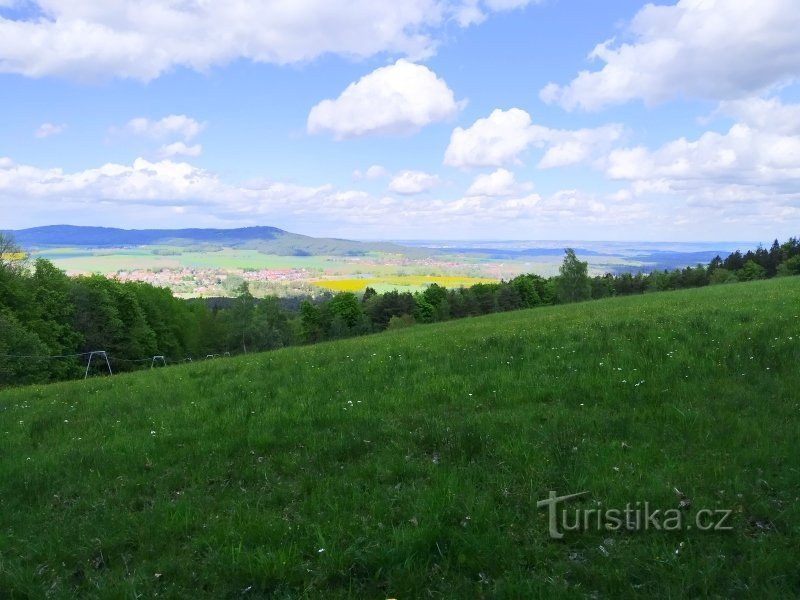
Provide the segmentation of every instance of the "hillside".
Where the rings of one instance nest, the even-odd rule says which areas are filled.
[[[61,225],[54,225],[20,230],[10,232],[18,244],[27,250],[51,247],[106,248],[117,248],[123,246],[141,246],[164,245],[183,247],[221,246],[235,248],[252,248],[267,254],[289,256],[323,255],[336,256],[364,255],[368,252],[383,252],[413,254],[428,254],[432,252],[406,248],[392,243],[371,243],[329,238],[316,238],[292,233],[273,227],[262,226],[233,229],[166,229],[130,230],[114,228]]]
[[[130,374],[0,392],[0,588],[10,597],[56,597],[360,598],[687,597],[792,597],[800,594],[800,503],[800,461],[797,454],[800,376],[800,276],[535,309],[412,328],[367,337]],[[536,507],[552,490],[561,496],[586,491],[589,495],[563,505],[574,522],[574,509],[623,508],[638,502],[680,514],[686,526],[677,531],[629,531],[604,523],[551,540],[546,509]],[[697,518],[703,510],[730,510],[730,531],[700,532]]]

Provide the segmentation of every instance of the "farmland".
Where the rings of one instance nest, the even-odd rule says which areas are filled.
[[[379,292],[388,291],[394,289],[413,292],[422,291],[430,285],[435,283],[440,286],[451,288],[466,287],[481,283],[491,283],[496,280],[485,278],[445,276],[421,276],[397,275],[396,276],[374,277],[347,279],[337,279],[315,280],[311,281],[312,285],[338,292],[360,292],[369,286]]]
[[[32,258],[46,258],[71,275],[97,273],[125,281],[134,280],[170,288],[178,297],[215,296],[228,296],[241,281],[246,280],[257,295],[275,294],[279,295],[314,294],[322,290],[345,291],[362,290],[367,284],[380,289],[422,290],[431,281],[451,282],[455,287],[512,276],[523,271],[523,264],[497,264],[473,258],[435,257],[411,257],[374,252],[364,256],[289,256],[265,254],[253,249],[241,248],[224,248],[190,251],[185,248],[166,246],[144,246],[134,248],[83,249],[79,248],[56,248],[33,251]]]
[[[201,247],[160,245],[120,248],[71,247],[34,249],[31,253],[32,258],[45,258],[70,275],[97,273],[122,280],[142,281],[170,289],[178,297],[230,296],[238,284],[247,280],[256,296],[273,295],[314,295],[322,290],[339,291],[361,291],[368,285],[380,292],[396,289],[403,291],[420,291],[432,281],[451,288],[512,278],[522,273],[535,273],[545,276],[556,275],[562,256],[561,250],[529,255],[484,254],[444,249],[439,251],[408,248],[412,255],[371,252],[356,256],[328,255],[296,256],[268,254],[254,248],[199,246]],[[654,263],[642,262],[615,249],[602,247],[600,252],[585,256],[592,274],[653,268]],[[691,255],[686,254],[682,264],[693,264]]]
[[[0,588],[13,597],[183,597],[342,597],[794,597],[800,592],[797,558],[800,554],[800,467],[797,456],[800,376],[800,278],[794,277],[527,310],[392,331],[367,337],[85,381],[14,389],[0,393]],[[605,527],[566,532],[562,541],[549,538],[547,511],[535,506],[551,492],[589,494],[573,503],[583,509],[647,502],[659,509],[680,509],[691,524],[700,510],[731,510],[731,531],[635,531]]]
[[[64,226],[52,226],[11,232],[32,258],[44,258],[71,275],[100,274],[125,281],[141,281],[170,289],[178,298],[228,296],[245,280],[256,297],[317,295],[322,291],[358,291],[369,285],[380,292],[392,290],[419,291],[432,280],[455,287],[482,282],[508,280],[526,272],[546,276],[556,275],[565,247],[574,247],[580,257],[588,263],[591,274],[660,270],[706,263],[716,255],[727,256],[729,250],[756,245],[751,243],[556,242],[550,241],[443,242],[439,241],[365,242],[303,236],[269,226],[237,229],[141,230]]]

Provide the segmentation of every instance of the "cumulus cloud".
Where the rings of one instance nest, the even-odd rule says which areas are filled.
[[[593,110],[639,98],[652,105],[675,97],[686,96],[721,100],[745,97],[785,82],[797,80],[800,76],[800,17],[795,0],[680,0],[677,4],[668,6],[648,4],[637,13],[629,27],[633,42],[618,44],[612,39],[597,45],[589,56],[604,63],[600,70],[580,72],[568,85],[547,84],[540,92],[541,100],[550,103],[558,102],[567,110],[578,109]]]
[[[373,180],[388,177],[390,172],[382,166],[376,164],[371,166],[365,171],[357,170],[353,172],[353,180],[360,180],[364,179],[369,180]]]
[[[130,132],[134,134],[146,136],[155,139],[162,139],[179,137],[186,141],[191,140],[205,129],[207,123],[198,121],[185,115],[169,115],[169,116],[156,120],[143,117],[134,118],[129,121],[126,128]]]
[[[439,184],[439,180],[438,176],[428,174],[424,172],[414,171],[403,171],[395,176],[391,181],[388,188],[392,192],[404,195],[412,195],[422,193],[430,190]]]
[[[508,170],[500,168],[489,174],[482,174],[477,177],[466,192],[466,196],[506,196],[515,193],[517,187],[514,174]]]
[[[706,186],[710,183],[757,186],[794,186],[800,175],[800,104],[785,105],[776,99],[763,99],[755,98],[722,105],[720,109],[740,119],[724,133],[709,131],[695,140],[677,139],[655,150],[639,147],[614,150],[609,155],[607,172],[610,178],[637,181],[641,185],[666,189],[683,189]]]
[[[449,119],[457,114],[462,104],[455,101],[453,91],[427,67],[400,59],[393,65],[379,68],[348,86],[338,98],[324,100],[312,108],[308,117],[307,130],[312,134],[328,132],[338,139],[375,134],[406,134],[415,132],[428,124]]]
[[[718,112],[735,118],[753,128],[783,135],[800,135],[800,104],[785,104],[778,98],[749,97],[733,101],[726,101],[721,103]]]
[[[800,104],[785,105],[776,99],[750,98],[739,101],[722,103],[719,111],[735,118],[736,122],[725,132],[709,131],[692,140],[680,138],[653,149],[640,146],[615,150],[610,153],[607,164],[607,175],[610,179],[628,182],[629,188],[622,194],[629,199],[656,198],[679,198],[686,206],[698,210],[692,218],[732,223],[752,223],[760,226],[769,223],[789,222],[800,218],[800,195],[796,184],[800,177]]]
[[[202,146],[199,144],[188,146],[183,142],[176,142],[174,143],[165,145],[160,148],[158,152],[160,157],[168,158],[178,156],[186,156],[195,157],[200,155],[202,151]]]
[[[483,22],[487,17],[489,12],[506,11],[522,8],[532,3],[531,0],[486,0],[482,2],[479,0],[464,0],[454,6],[454,16],[456,21],[463,27]],[[541,0],[533,0],[537,2]]]
[[[67,126],[64,124],[60,124],[44,123],[36,129],[34,133],[35,137],[40,138],[45,138],[53,136],[59,135],[64,132]]]
[[[506,111],[497,108],[486,118],[482,118],[466,129],[458,127],[453,131],[444,159],[446,165],[458,167],[497,167],[521,163],[520,155],[531,147],[544,148],[544,153],[537,166],[543,169],[570,165],[587,161],[600,155],[622,136],[623,130],[620,125],[613,124],[594,129],[564,130],[553,129],[533,124],[530,115],[522,109],[512,108]]]
[[[507,111],[495,109],[488,118],[481,118],[467,129],[458,127],[452,132],[450,142],[445,153],[444,163],[450,166],[500,166],[511,163],[518,163],[518,157],[530,144],[529,130],[532,125],[530,115],[522,109],[514,108]]]
[[[0,17],[0,72],[15,73],[33,77],[53,75],[82,79],[113,76],[150,80],[176,67],[204,70],[240,59],[273,64],[286,64],[312,60],[325,54],[364,58],[385,52],[413,58],[428,56],[434,52],[445,25],[453,18],[464,26],[479,21],[491,12],[522,7],[528,0],[488,0],[480,3],[469,0],[406,0],[399,2],[364,0],[307,0],[303,2],[275,2],[264,0],[231,0],[227,2],[164,2],[160,0],[105,0],[101,2],[66,0],[31,0],[32,16],[27,20],[14,20]],[[458,17],[466,5],[471,5],[474,18],[461,21]]]
[[[520,190],[505,197],[469,196],[453,199],[376,196],[360,191],[336,189],[330,185],[308,186],[272,181],[251,181],[237,185],[222,181],[215,174],[183,162],[136,160],[130,165],[109,163],[96,168],[73,172],[17,164],[9,158],[0,158],[0,211],[11,216],[13,207],[24,201],[29,209],[23,218],[50,221],[54,215],[77,216],[84,222],[97,222],[98,215],[142,226],[171,226],[269,223],[290,228],[319,227],[317,234],[328,235],[332,232],[352,231],[356,237],[377,237],[424,231],[433,236],[456,231],[485,234],[490,226],[502,231],[526,223],[551,223],[560,218],[569,218],[577,222],[594,222],[600,218],[612,219],[612,215],[603,212],[595,199],[577,194],[556,194],[546,197]],[[20,226],[10,218],[6,226]]]

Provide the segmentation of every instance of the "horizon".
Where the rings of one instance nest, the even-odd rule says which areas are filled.
[[[588,4],[573,0],[419,0],[357,4],[314,0],[301,7],[243,0],[234,12],[221,5],[163,5],[155,0],[142,0],[140,19],[122,2],[105,3],[102,10],[61,0],[0,1],[0,80],[5,92],[0,113],[0,229],[26,229],[64,220],[82,226],[153,228],[241,228],[262,224],[309,236],[367,240],[577,240],[701,242],[786,239],[800,232],[800,37],[800,13],[790,0],[647,3],[643,0]]]
[[[463,239],[448,238],[336,238],[351,241],[371,243],[381,242],[398,244],[409,243],[420,244],[425,243],[448,244],[487,244],[491,243],[502,244],[526,243],[565,244],[573,243],[592,244],[619,244],[666,245],[721,244],[730,245],[734,244],[769,245],[772,241],[758,240],[703,240],[699,239],[685,240],[654,240],[632,239],[628,240],[596,239],[548,239],[544,238],[530,239],[467,238]],[[278,229],[284,232],[302,235],[308,235],[294,231],[288,231],[269,225],[254,225],[239,227],[171,227],[129,228],[101,225],[82,225],[63,223],[57,223],[18,229],[8,229],[3,231],[13,233],[38,229],[66,227],[75,228],[93,228],[115,230],[128,232],[201,230],[230,231],[261,228],[270,229]],[[330,236],[307,236],[311,237],[332,237]],[[775,237],[780,242],[786,241]]]

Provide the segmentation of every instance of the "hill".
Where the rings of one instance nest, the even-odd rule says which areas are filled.
[[[329,238],[316,238],[292,233],[273,227],[262,226],[233,229],[203,229],[199,228],[166,230],[130,230],[114,228],[61,225],[54,225],[13,231],[9,231],[19,245],[28,250],[52,247],[105,248],[162,245],[185,247],[221,246],[235,248],[252,248],[267,254],[294,256],[324,255],[331,256],[357,256],[372,252],[383,252],[405,254],[428,254],[432,252],[407,248],[391,243],[371,243]]]
[[[799,592],[800,469],[797,453],[800,340],[800,278],[795,277],[520,311],[408,329],[355,339],[85,381],[16,389],[0,392],[0,589],[15,597],[331,597],[335,598],[504,597],[796,597]],[[548,510],[536,506],[551,493],[590,493],[562,505],[569,526],[579,509],[584,529],[551,539]],[[609,520],[610,510],[645,507],[660,513],[628,529]],[[667,510],[679,515],[679,528],[667,532]],[[722,530],[701,531],[716,522]]]

